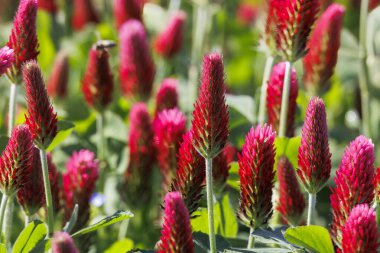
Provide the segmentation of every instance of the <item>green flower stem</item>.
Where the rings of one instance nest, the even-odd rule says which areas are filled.
[[[41,165],[43,174],[43,178],[45,191],[46,202],[47,212],[48,213],[47,217],[48,231],[47,236],[51,237],[54,231],[54,221],[53,204],[51,190],[49,176],[47,160],[47,155],[46,150],[42,149],[40,149],[40,153]]]
[[[282,96],[281,106],[280,121],[279,132],[278,136],[281,137],[285,137],[287,124],[287,120],[288,108],[289,101],[290,85],[291,75],[292,63],[290,62],[286,62],[286,68],[285,72],[283,89]]]
[[[370,102],[369,83],[370,83],[367,65],[367,53],[366,42],[367,36],[368,4],[369,0],[361,0],[360,15],[359,38],[359,57],[360,61],[359,78],[359,83],[361,99],[362,117],[362,128],[363,134],[370,138],[371,136],[370,108]]]
[[[104,112],[99,112],[97,113],[97,117],[96,119],[98,140],[97,147],[98,157],[102,162],[105,160],[106,156],[106,145],[104,133],[104,120],[105,122]]]
[[[8,197],[6,194],[3,194],[1,203],[0,208],[0,227],[4,235],[6,232],[7,231],[3,229],[3,223],[5,211],[7,205]],[[0,243],[2,239],[2,236],[0,236]]]
[[[213,195],[212,164],[212,159],[210,158],[205,158],[206,168],[206,181],[207,201],[208,214],[209,232],[210,252],[212,253],[216,253],[216,243],[215,239],[214,222],[214,206]]]
[[[10,90],[9,106],[8,121],[8,136],[11,136],[12,131],[15,124],[16,112],[16,106],[17,98],[18,88],[17,84],[11,83]]]
[[[254,231],[254,228],[251,227],[250,229],[248,242],[247,249],[252,249],[254,246],[254,236],[252,235]]]
[[[312,225],[313,220],[314,222],[314,217],[316,202],[316,194],[308,193],[309,198],[308,201],[308,210],[307,221],[307,225]]]
[[[273,67],[274,63],[274,57],[269,55],[266,59],[266,61],[263,78],[262,81],[260,97],[259,111],[258,118],[258,123],[262,126],[265,122],[266,108],[267,86],[267,83],[270,77],[271,71]]]

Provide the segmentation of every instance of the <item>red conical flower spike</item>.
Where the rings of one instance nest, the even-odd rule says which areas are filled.
[[[91,23],[97,23],[99,22],[99,18],[92,3],[92,0],[73,0],[72,7],[72,26],[74,30],[81,30],[86,24]]]
[[[176,79],[172,78],[168,78],[163,80],[157,93],[156,98],[156,106],[155,115],[165,109],[172,109],[176,107],[178,107],[178,82]]]
[[[303,213],[306,206],[304,197],[300,189],[296,176],[295,171],[292,165],[289,161],[286,156],[279,157],[277,168],[278,177],[279,185],[279,199],[278,204],[276,208],[280,214],[284,221],[286,221],[289,225],[294,226],[301,225]]]
[[[26,116],[26,123],[29,127],[33,137],[36,146],[41,149],[46,149],[57,134],[57,116],[49,100],[41,71],[36,61],[30,61],[25,64],[23,68],[23,73],[26,92],[26,98],[28,106],[28,116]]]
[[[373,183],[375,170],[374,165],[375,154],[374,153],[374,145],[371,140],[368,139],[363,136],[359,136],[353,141],[349,145],[344,152],[340,166],[336,173],[334,180],[336,186],[331,189],[332,193],[330,196],[330,200],[332,209],[332,220],[331,231],[332,237],[336,245],[341,249],[342,230],[352,209],[357,205],[362,203],[371,204],[374,197],[374,187]]]
[[[276,134],[271,127],[266,125],[260,126],[251,129],[247,136],[244,144],[242,148],[242,153],[238,155],[239,157],[240,194],[240,204],[238,212],[239,218],[248,226],[255,229],[267,224],[272,214],[272,191],[275,173],[274,170],[275,153],[274,142]]]
[[[177,191],[181,194],[189,212],[190,216],[199,208],[200,203],[199,203],[202,196],[202,190],[204,186],[205,174],[205,163],[204,159],[197,151],[194,147],[192,143],[193,143],[191,132],[187,132],[183,137],[183,142],[182,142],[178,152],[178,157],[177,172],[172,184],[171,191]]]
[[[33,215],[44,205],[45,201],[45,196],[43,179],[42,174],[41,162],[38,148],[33,147],[33,155],[32,164],[29,169],[30,171],[30,177],[28,181],[21,187],[17,193],[17,199],[19,204],[20,204],[27,216]]]
[[[144,4],[144,0],[114,0],[113,3],[113,8],[116,25],[117,29],[118,29],[127,21],[131,19],[142,21],[142,13]]]
[[[307,52],[307,46],[310,33],[319,11],[319,0],[270,0],[269,5],[267,24],[266,31],[267,37],[267,41],[273,52],[277,52],[281,57],[283,61],[287,61],[294,62],[305,55]]]
[[[72,154],[66,165],[66,171],[63,177],[64,201],[65,199],[64,208],[65,219],[67,222],[70,218],[75,205],[77,203],[80,207],[78,211],[78,219],[73,231],[75,231],[82,227],[88,222],[90,214],[90,198],[95,188],[95,185],[99,175],[99,164],[95,157],[94,153],[87,150],[81,150]]]
[[[164,187],[168,187],[171,182],[172,178],[175,174],[177,166],[177,160],[176,155],[179,148],[181,139],[183,135],[186,131],[186,118],[184,114],[179,109],[175,108],[176,109],[165,110],[159,113],[154,123],[155,140],[157,147],[157,158],[163,179]],[[165,191],[168,189],[164,189]]]
[[[165,207],[164,213],[162,234],[158,245],[157,253],[194,253],[194,246],[191,229],[189,215],[184,202],[178,192],[171,192],[166,195],[164,203]]]
[[[329,150],[327,122],[325,107],[323,100],[319,98],[313,97],[309,102],[307,109],[303,128],[302,129],[301,143],[299,148],[298,159],[298,165],[297,174],[302,184],[308,193],[315,194],[319,192],[321,188],[325,185],[330,176],[331,168],[331,154]]]
[[[53,97],[63,98],[67,95],[67,91],[69,78],[69,64],[67,54],[63,51],[61,51],[56,57],[55,61],[54,62],[52,71],[48,82],[47,89],[48,94]]]
[[[266,104],[268,116],[268,122],[277,132],[279,129],[280,117],[282,96],[283,90],[285,71],[286,66],[285,62],[281,62],[273,67],[272,73],[268,82],[267,89],[267,102]],[[296,72],[293,67],[291,74],[290,88],[288,108],[287,118],[286,137],[293,137],[295,128],[295,120],[297,105],[296,101],[298,94],[298,84],[296,76]]]
[[[55,232],[52,241],[52,251],[55,253],[79,253],[79,252],[75,245],[73,240],[68,233],[64,232]]]
[[[155,42],[155,49],[158,54],[167,58],[169,58],[173,56],[181,50],[183,42],[184,31],[186,18],[186,14],[182,11],[176,11],[171,18],[166,28],[162,33],[158,35],[158,37]]]
[[[195,148],[197,149],[204,158],[213,158],[221,152],[226,144],[228,138],[229,132],[228,126],[229,122],[229,117],[228,108],[226,104],[225,97],[224,69],[221,55],[217,53],[213,53],[205,56],[204,58],[202,74],[202,82],[200,88],[198,99],[194,106],[192,125],[192,130]]]
[[[15,84],[19,83],[21,77],[22,65],[26,62],[30,60],[35,60],[39,54],[38,47],[38,43],[36,31],[37,2],[38,0],[21,0],[15,17],[14,19],[12,31],[7,45],[10,48],[14,50],[14,60],[12,68],[8,69],[7,74],[10,80]]]
[[[47,160],[49,173],[49,177],[51,189],[52,198],[53,202],[53,210],[56,215],[62,208],[60,201],[61,197],[62,174],[57,169],[55,165],[52,160],[52,156],[49,152],[47,155]]]
[[[30,180],[30,174],[31,172],[30,167],[33,161],[33,142],[32,135],[27,125],[22,125],[14,128],[12,132],[11,136],[5,149],[2,153],[0,161],[0,187],[3,194],[10,196],[16,192]]]
[[[340,44],[340,32],[341,32],[344,15],[344,7],[338,4],[331,4],[319,19],[313,32],[309,42],[309,51],[303,60],[304,70],[304,84],[306,88],[315,94],[321,93],[325,91],[329,85],[328,82],[334,72],[334,70],[337,60],[338,51]]]
[[[354,207],[351,212],[342,230],[342,245],[343,253],[377,253],[380,245],[378,242],[379,238],[379,234],[376,222],[376,218],[375,211],[366,204],[361,204]]]
[[[44,10],[52,14],[55,14],[57,11],[57,7],[56,0],[38,0],[38,7],[43,10]]]
[[[239,23],[245,26],[249,26],[253,24],[254,23],[258,16],[259,11],[257,7],[250,3],[246,3],[242,2],[243,3],[240,3],[236,12],[237,20]]]
[[[151,93],[156,70],[151,56],[144,27],[141,22],[134,20],[129,20],[120,28],[120,67],[119,71],[121,82],[121,88],[125,96],[131,96],[137,99],[148,99]]]
[[[10,48],[6,46],[0,49],[0,76],[6,73],[7,69],[12,66],[12,64],[14,61],[14,53],[13,49],[10,49]]]
[[[129,119],[130,123],[129,138],[129,150],[130,154],[128,167],[124,174],[125,188],[123,188],[127,202],[136,206],[139,204],[145,205],[148,201],[150,196],[148,190],[151,184],[150,180],[153,167],[155,163],[155,154],[154,135],[152,123],[151,119],[146,106],[144,103],[137,103],[131,108]]]
[[[86,101],[89,106],[94,107],[98,111],[103,111],[106,107],[112,101],[113,83],[113,77],[110,66],[109,61],[109,52],[105,49],[98,49],[94,46],[90,49],[89,56],[89,60],[86,72],[82,80],[82,91],[84,95]]]

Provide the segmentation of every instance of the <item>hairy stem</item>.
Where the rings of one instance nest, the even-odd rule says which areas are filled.
[[[8,197],[6,194],[3,194],[1,203],[0,208],[0,227],[2,230],[2,234],[6,234],[7,231],[3,229],[3,223],[5,211],[7,205]],[[0,241],[1,243],[2,236],[0,236]]]
[[[281,107],[280,120],[279,133],[279,137],[285,137],[287,125],[287,121],[288,109],[289,101],[290,85],[291,75],[292,63],[290,62],[286,62],[286,68],[285,72],[283,89],[282,96]]]
[[[48,215],[47,216],[48,232],[47,236],[51,237],[54,231],[54,221],[53,204],[51,190],[50,184],[48,167],[47,160],[47,154],[45,150],[41,149],[40,150],[40,154],[41,164],[43,175],[44,186],[45,190],[46,206]]]
[[[214,232],[214,207],[213,194],[212,163],[212,159],[209,158],[205,158],[206,168],[206,181],[207,201],[208,214],[209,232],[210,252],[212,253],[216,253],[215,230]]]
[[[259,112],[258,117],[258,123],[262,126],[265,122],[266,108],[267,88],[267,83],[270,77],[271,71],[273,67],[274,62],[274,58],[273,56],[269,56],[266,58],[266,62],[262,82],[260,96]]]
[[[97,126],[97,133],[98,141],[97,146],[98,158],[101,160],[99,161],[104,161],[106,156],[106,145],[104,133],[104,112],[98,112],[97,117],[97,122],[96,120]]]
[[[248,241],[247,249],[252,249],[254,246],[254,236],[252,235],[254,231],[254,228],[251,227],[250,229]]]
[[[311,225],[314,221],[314,217],[316,202],[316,194],[308,193],[309,198],[308,201],[308,210],[307,221],[307,225]]]

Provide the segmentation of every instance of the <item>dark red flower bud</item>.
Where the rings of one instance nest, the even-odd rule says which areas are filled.
[[[73,0],[72,9],[72,26],[74,30],[81,30],[86,24],[91,23],[97,23],[99,22],[99,18],[92,3],[92,0]]]
[[[149,200],[150,194],[149,190],[151,183],[152,170],[155,163],[155,156],[154,133],[151,119],[146,106],[144,103],[137,103],[131,108],[129,119],[130,123],[129,138],[129,164],[127,169],[124,174],[125,186],[123,189],[125,192],[125,197],[128,203],[134,206],[141,205],[145,205]]]
[[[109,52],[105,49],[98,49],[94,47],[90,49],[89,56],[89,60],[86,72],[82,80],[82,91],[84,95],[86,101],[88,105],[94,108],[99,111],[103,111],[106,107],[112,101],[113,83],[113,77],[110,66],[109,61]]]
[[[275,173],[274,170],[275,153],[274,142],[276,133],[272,131],[272,127],[265,124],[264,126],[258,126],[255,128],[251,128],[250,132],[247,134],[245,142],[242,148],[242,153],[238,155],[240,183],[240,204],[238,212],[238,217],[248,226],[255,229],[267,224],[272,214],[272,191]]]
[[[155,42],[155,49],[158,54],[167,58],[169,58],[173,56],[181,50],[183,42],[184,31],[186,18],[186,14],[182,11],[176,11],[171,18],[167,26],[163,32],[159,34]]]
[[[179,148],[181,139],[183,135],[186,131],[186,118],[184,114],[179,109],[175,108],[176,109],[165,110],[159,113],[156,118],[154,123],[154,127],[155,139],[157,147],[157,158],[163,179],[164,192],[169,187],[173,177],[175,175],[177,166],[177,160],[176,155]]]
[[[30,167],[33,161],[33,142],[32,135],[27,125],[22,125],[20,126],[16,126],[13,130],[11,136],[5,149],[2,153],[0,161],[0,187],[3,194],[10,196],[16,192],[30,180],[30,174],[31,172]]]
[[[10,48],[6,46],[0,49],[0,76],[6,73],[7,69],[12,66],[12,64],[14,61],[14,53],[13,49],[10,49]]]
[[[374,145],[371,140],[368,139],[363,136],[359,136],[347,147],[343,155],[341,163],[335,177],[334,176],[335,187],[331,189],[332,193],[330,196],[330,200],[332,209],[332,214],[331,235],[336,245],[341,249],[342,230],[352,209],[357,205],[362,203],[371,204],[374,197],[374,187],[373,183],[375,170],[374,165],[375,154],[374,153]]]
[[[121,88],[125,96],[131,96],[137,99],[148,99],[152,90],[156,69],[150,53],[148,42],[144,27],[141,22],[134,20],[130,20],[123,24],[120,30],[120,67],[119,71],[121,82]]]
[[[51,189],[53,204],[53,209],[55,214],[56,214],[60,211],[62,207],[60,201],[62,196],[61,195],[62,176],[61,172],[58,171],[55,165],[52,160],[52,156],[50,152],[47,155],[47,160],[49,173],[49,177]]]
[[[113,8],[116,25],[117,29],[118,29],[127,21],[131,19],[135,19],[141,21],[142,23],[142,15],[144,3],[144,0],[114,0],[113,3]]]
[[[194,245],[193,241],[189,215],[184,202],[178,192],[171,192],[166,195],[164,203],[165,205],[163,225],[162,233],[158,246],[157,253],[194,253]]]
[[[38,8],[39,8],[48,12],[52,14],[56,14],[58,8],[57,7],[56,0],[38,0]]]
[[[223,151],[224,155],[226,156],[227,164],[229,164],[235,161],[237,161],[237,152],[236,148],[233,144],[229,143],[225,146],[225,147]]]
[[[205,162],[203,157],[196,150],[193,145],[192,135],[190,131],[183,136],[183,140],[180,146],[178,153],[178,157],[177,172],[172,184],[171,191],[178,191],[181,195],[186,205],[189,212],[190,216],[199,208],[200,203],[199,203],[202,197],[202,190],[204,186],[205,174]]]
[[[273,50],[271,51],[279,54],[284,61],[294,62],[305,55],[308,49],[307,46],[310,33],[319,12],[319,0],[270,0],[266,29],[268,46]]]
[[[75,245],[73,240],[68,233],[64,232],[55,232],[52,241],[52,251],[55,253],[79,253],[79,252]]]
[[[36,59],[39,53],[38,48],[38,43],[36,31],[37,2],[38,0],[21,0],[15,17],[13,22],[13,26],[12,31],[7,44],[8,47],[14,50],[14,61],[12,67],[8,69],[7,74],[10,80],[15,84],[19,83],[21,76],[22,66],[25,62]]]
[[[36,146],[41,149],[46,149],[57,134],[58,125],[57,115],[54,111],[49,99],[41,71],[36,61],[29,61],[23,66],[23,71],[26,93],[26,98],[28,106],[28,116],[26,116],[26,124],[28,125],[31,132]]]
[[[342,245],[343,253],[377,253],[380,245],[378,242],[379,236],[378,228],[376,222],[376,218],[375,211],[366,204],[361,204],[354,207],[351,212],[342,230]]]
[[[78,219],[73,231],[75,231],[83,227],[89,221],[90,213],[90,198],[95,188],[95,185],[99,175],[99,162],[95,158],[95,154],[87,150],[82,150],[73,153],[66,165],[66,171],[63,176],[63,185],[64,193],[63,193],[65,202],[64,205],[64,212],[65,220],[68,221],[76,204],[80,206],[78,213]]]
[[[229,125],[229,117],[228,106],[226,105],[225,92],[226,89],[224,81],[224,69],[221,54],[213,53],[205,56],[204,58],[202,74],[202,82],[201,84],[198,98],[194,106],[192,125],[192,130],[195,148],[197,149],[204,158],[213,158],[221,152],[226,144],[229,134],[228,123]]]
[[[45,195],[43,179],[42,174],[41,161],[39,151],[39,149],[34,147],[33,152],[32,164],[29,168],[30,172],[30,177],[28,181],[22,186],[20,188],[17,193],[17,198],[18,202],[21,206],[26,214],[29,216],[33,215],[44,205],[45,201]]]
[[[237,10],[236,14],[238,22],[244,25],[245,26],[249,26],[253,24],[256,19],[258,15],[258,9],[253,5],[249,3],[240,3]]]
[[[277,170],[279,185],[279,199],[278,204],[276,208],[279,213],[284,221],[288,224],[292,226],[297,226],[302,222],[302,218],[304,210],[306,206],[304,197],[300,189],[296,176],[295,171],[292,165],[289,161],[286,156],[281,156],[278,161]]]
[[[319,98],[313,97],[309,102],[307,109],[303,128],[302,129],[301,143],[299,148],[298,159],[298,165],[297,174],[304,188],[310,193],[315,194],[323,188],[330,176],[331,168],[331,154],[329,150],[327,122],[325,107],[323,100]]]
[[[168,78],[163,80],[157,93],[156,98],[156,105],[155,116],[159,112],[163,111],[165,109],[172,109],[179,106],[178,105],[179,101],[178,100],[178,83],[177,79],[172,78]]]
[[[273,67],[272,73],[268,82],[267,89],[267,103],[266,103],[268,118],[268,123],[271,124],[274,130],[278,131],[279,127],[282,97],[284,80],[286,66],[285,62],[281,62]],[[298,84],[295,70],[293,67],[291,74],[290,89],[288,107],[286,133],[286,137],[293,137],[295,129],[295,120],[297,105],[296,101],[298,94]]]
[[[48,94],[53,97],[58,97],[62,99],[63,98],[67,95],[67,91],[69,78],[69,64],[67,55],[64,51],[60,51],[57,55],[53,65],[52,71],[48,82],[47,89]]]
[[[340,44],[340,35],[345,11],[343,6],[338,4],[331,4],[319,19],[314,29],[309,42],[309,51],[303,60],[304,70],[304,86],[314,94],[320,94],[325,91],[326,91],[329,85],[328,81],[334,73],[334,69],[337,62],[338,51]]]

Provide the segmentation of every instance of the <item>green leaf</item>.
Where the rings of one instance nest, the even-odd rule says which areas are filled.
[[[76,221],[77,223],[78,211],[79,207],[78,204],[75,204],[74,209],[71,216],[69,221],[66,224],[63,229],[63,231],[68,232],[66,233],[70,233],[70,232],[75,225]]]
[[[133,241],[130,239],[127,238],[116,242],[113,244],[107,249],[106,249],[104,253],[114,253],[127,252],[133,249],[134,245]]]
[[[255,121],[255,105],[254,100],[251,96],[243,95],[230,95],[230,94],[226,96],[226,101],[229,106],[233,109],[240,113],[243,116],[251,123],[253,124]]]
[[[295,169],[298,165],[298,149],[300,145],[301,141],[301,137],[297,135],[297,137],[290,138],[282,137],[276,137],[274,144],[274,145],[276,149],[276,154],[275,161],[276,159],[275,168],[277,168],[277,162],[279,157],[283,155],[285,155],[289,160],[292,164]]]
[[[239,167],[239,166],[237,162],[231,162],[230,165],[229,176],[227,181],[228,185],[237,190],[240,190],[240,184],[239,186],[240,180],[238,173]]]
[[[301,226],[293,228],[288,228],[283,236],[287,239],[286,240],[295,245],[303,247],[315,253],[334,253],[334,248],[328,230],[323,227],[319,226],[312,225],[310,226]]]
[[[7,253],[7,252],[6,248],[4,244],[0,244],[0,253]]]
[[[21,232],[14,245],[13,252],[14,253],[21,253],[25,252],[25,253],[29,252],[34,248],[41,242],[43,242],[45,237],[47,233],[46,225],[41,221],[37,220],[33,220],[35,221],[30,222],[26,228]]]
[[[8,143],[9,137],[5,135],[1,135],[0,138],[0,151],[5,150],[6,146]]]
[[[99,229],[102,228],[106,227],[118,222],[128,219],[132,218],[134,215],[129,211],[117,211],[112,215],[105,218],[94,224],[80,230],[73,234],[72,237],[74,237],[86,234]]]
[[[52,142],[47,149],[48,152],[52,151],[52,150],[62,142],[70,135],[73,130],[75,126],[72,122],[66,121],[60,121],[62,120],[58,121],[58,133]]]
[[[204,252],[209,252],[210,248],[209,242],[209,238],[208,234],[203,233],[199,232],[195,232],[194,231],[193,236],[195,247],[195,252],[199,253]],[[223,252],[231,247],[229,243],[226,239],[219,235],[216,235],[216,244],[217,252]]]

